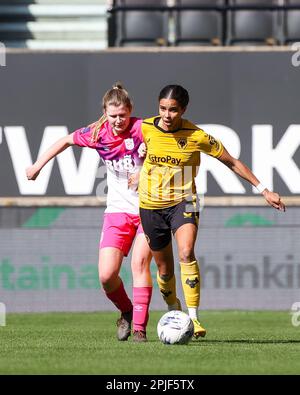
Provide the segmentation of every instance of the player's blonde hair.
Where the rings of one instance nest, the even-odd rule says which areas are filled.
[[[102,102],[102,106],[104,111],[106,111],[108,105],[113,105],[117,107],[123,105],[129,109],[129,111],[132,111],[133,105],[132,101],[127,91],[119,81],[113,85],[111,89],[107,91],[103,97]],[[95,143],[99,137],[99,133],[103,124],[105,123],[107,119],[104,113],[96,123],[95,127],[91,135],[91,140]]]

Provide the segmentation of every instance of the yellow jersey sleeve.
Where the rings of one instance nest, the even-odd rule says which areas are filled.
[[[212,136],[201,129],[199,129],[197,133],[197,138],[199,149],[199,151],[214,157],[216,158],[220,157],[223,152],[224,148],[224,147],[220,140],[217,139]]]

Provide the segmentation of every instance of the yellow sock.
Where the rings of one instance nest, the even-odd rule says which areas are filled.
[[[194,261],[190,263],[180,263],[181,271],[181,278],[183,289],[186,304],[187,308],[192,307],[198,308],[200,301],[200,274],[198,265],[197,261]]]
[[[170,280],[166,281],[164,280],[160,277],[158,271],[157,274],[157,280],[160,292],[161,292],[165,301],[168,305],[173,305],[175,304],[177,300],[176,295],[176,285],[175,274]]]

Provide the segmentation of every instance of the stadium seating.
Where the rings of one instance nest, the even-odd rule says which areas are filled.
[[[39,49],[99,49],[106,48],[107,44],[107,10],[108,6],[106,0],[0,0],[0,41],[4,43],[7,47],[21,47]]]
[[[217,46],[226,45],[230,46],[259,45],[289,45],[294,42],[300,42],[300,9],[290,10],[251,9],[252,6],[294,5],[300,7],[300,0],[112,0],[0,0],[0,42],[9,47],[21,47],[37,49],[104,49],[111,46],[131,47],[136,46]],[[189,10],[183,8],[188,6],[221,7],[215,10]],[[122,9],[109,11],[110,5],[118,7],[146,7],[147,10]],[[243,9],[227,9],[223,6],[236,7],[243,6]],[[154,7],[166,7],[166,10],[150,9]],[[172,10],[173,5],[182,9]]]
[[[194,45],[221,45],[223,41],[223,16],[220,11],[210,10],[181,10],[175,12],[174,18],[175,24],[175,45],[179,46]],[[198,6],[196,5],[211,6],[224,5],[225,1],[223,0],[177,0],[174,5],[181,6]]]
[[[117,11],[116,14],[117,31],[116,44],[118,46],[164,46],[168,45],[168,13],[159,11],[125,10],[127,11]],[[167,4],[166,0],[152,0],[151,2],[144,0],[117,0],[114,5],[121,6],[144,6],[148,7],[157,6],[166,6]]]
[[[287,10],[283,12],[283,43],[287,45],[288,45],[294,42],[300,42],[300,9],[298,10]],[[296,5],[300,6],[300,0],[285,0],[285,4],[288,5]]]
[[[227,45],[277,45],[280,43],[279,32],[279,15],[278,11],[264,10],[249,10],[238,10],[228,11],[227,16],[227,39],[226,41]],[[267,5],[278,5],[278,0],[229,0],[229,5],[243,6],[256,5],[260,6]]]

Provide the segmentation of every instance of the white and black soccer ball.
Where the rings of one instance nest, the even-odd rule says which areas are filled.
[[[173,310],[166,313],[161,317],[158,323],[157,328],[158,337],[163,344],[187,344],[191,339],[194,333],[194,327],[193,322],[189,316],[185,313],[181,311],[177,310]]]

